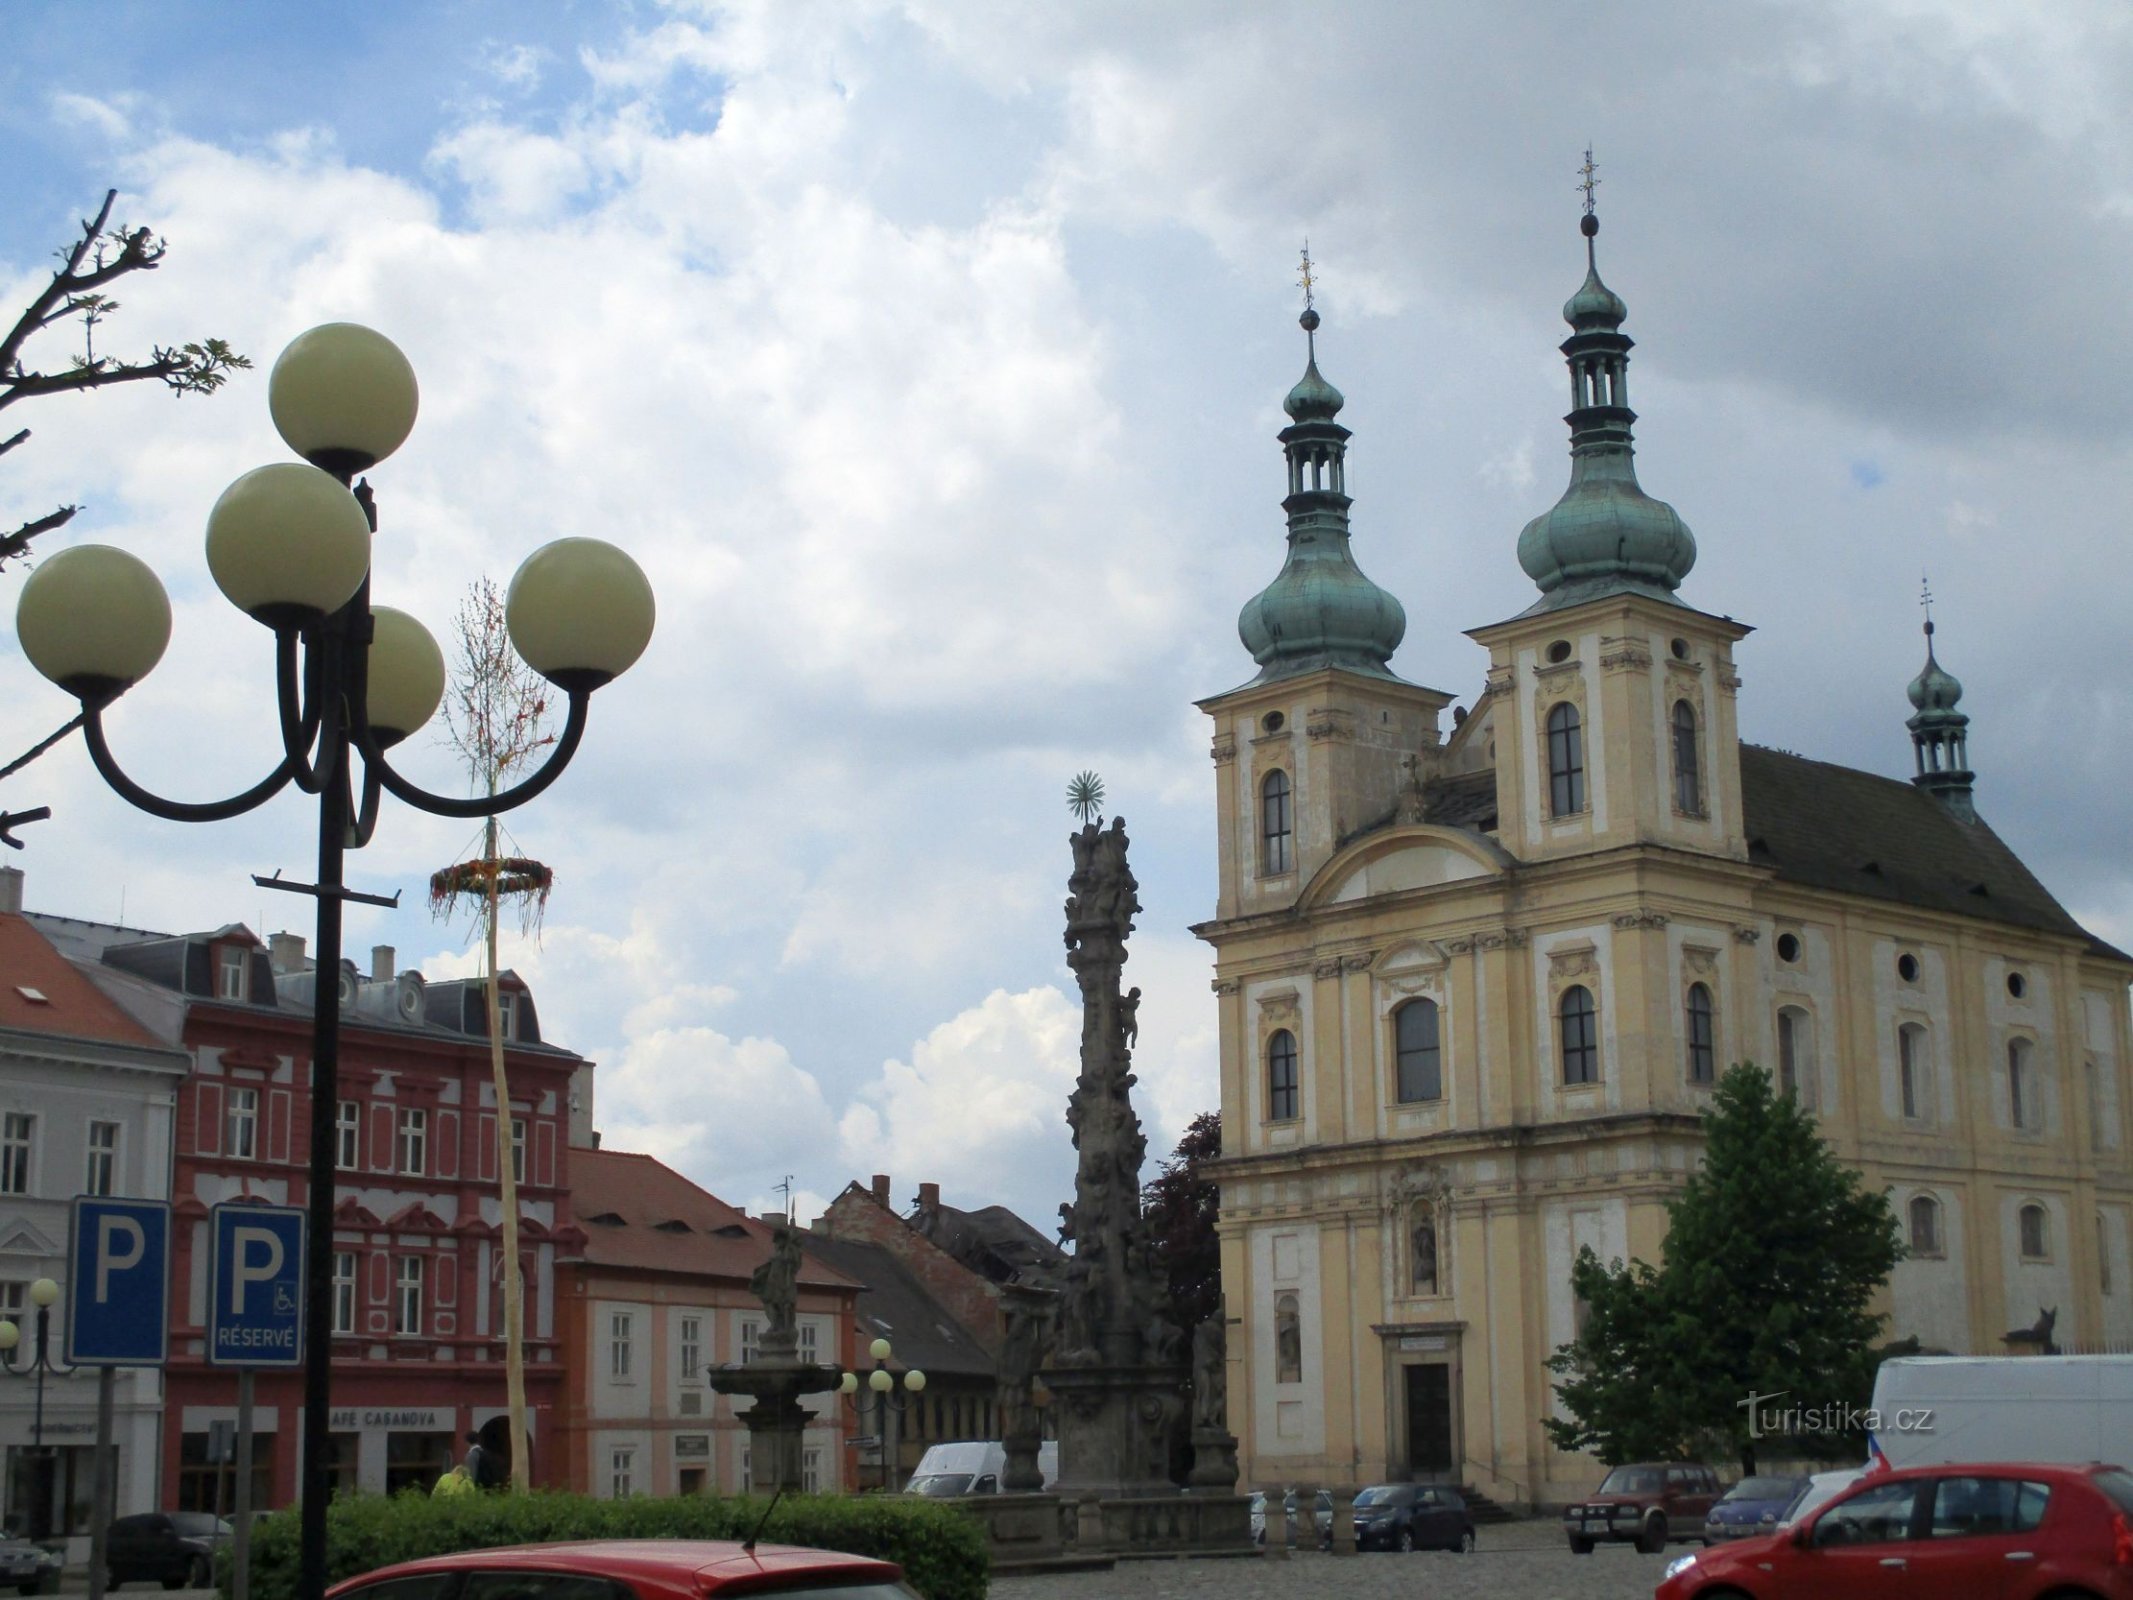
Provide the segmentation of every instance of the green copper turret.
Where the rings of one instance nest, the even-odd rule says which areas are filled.
[[[1941,801],[1949,810],[1966,819],[1974,817],[1973,789],[1974,775],[1967,764],[1967,715],[1956,709],[1962,694],[1962,684],[1937,663],[1933,643],[1935,627],[1929,616],[1924,625],[1928,651],[1925,667],[1909,686],[1908,696],[1915,709],[1906,724],[1911,733],[1917,767],[1912,782]]]
[[[1361,573],[1350,551],[1349,498],[1345,491],[1345,446],[1351,432],[1334,420],[1345,400],[1320,373],[1315,362],[1315,335],[1320,315],[1308,305],[1300,320],[1307,335],[1308,369],[1283,402],[1292,424],[1280,432],[1288,467],[1288,552],[1283,568],[1270,585],[1246,604],[1239,617],[1239,636],[1261,669],[1254,683],[1264,683],[1334,666],[1399,682],[1386,663],[1404,635],[1405,617],[1398,600]]]
[[[1696,548],[1690,531],[1670,505],[1646,495],[1636,479],[1626,378],[1631,339],[1620,331],[1628,308],[1598,276],[1593,241],[1599,225],[1590,210],[1580,220],[1588,251],[1588,274],[1562,313],[1574,331],[1561,347],[1571,373],[1573,409],[1565,418],[1571,430],[1572,480],[1557,505],[1525,526],[1518,543],[1518,560],[1545,596],[1533,610],[1551,610],[1627,589],[1669,599],[1694,564]]]

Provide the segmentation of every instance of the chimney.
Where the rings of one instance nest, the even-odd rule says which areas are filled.
[[[395,975],[395,948],[390,945],[375,945],[372,950],[371,963],[371,977],[374,982],[385,982],[392,980]]]
[[[923,1182],[919,1185],[918,1208],[922,1215],[929,1216],[937,1214],[940,1206],[940,1185],[936,1182]]]
[[[277,975],[299,973],[305,970],[305,939],[303,935],[286,932],[277,932],[270,935],[269,942],[270,964]]]
[[[874,1200],[885,1209],[892,1209],[890,1175],[881,1173],[872,1175],[871,1190]]]
[[[0,868],[0,913],[21,913],[23,904],[23,887],[25,875],[21,869],[9,866]]]

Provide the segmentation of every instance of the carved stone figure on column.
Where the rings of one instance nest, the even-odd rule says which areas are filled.
[[[1193,1343],[1194,1427],[1201,1430],[1226,1430],[1226,1346],[1224,1313],[1219,1303],[1217,1309],[1195,1329]]]
[[[797,1233],[788,1223],[774,1223],[770,1256],[751,1274],[750,1287],[764,1307],[766,1324],[758,1346],[765,1357],[790,1356],[797,1348],[797,1289],[802,1253]]]

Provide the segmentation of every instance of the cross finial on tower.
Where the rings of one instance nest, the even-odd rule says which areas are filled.
[[[1928,575],[1922,573],[1921,582],[1921,598],[1920,602],[1925,614],[1924,630],[1929,637],[1934,633],[1934,626],[1931,614],[1932,597]]]
[[[1582,181],[1576,187],[1584,193],[1583,214],[1590,217],[1595,213],[1596,205],[1594,191],[1601,181],[1598,177],[1592,149],[1589,144],[1584,151],[1584,161],[1578,171]]]
[[[1306,311],[1314,309],[1314,291],[1316,283],[1308,250],[1308,238],[1303,243],[1301,254],[1301,274],[1297,285],[1304,290]]]

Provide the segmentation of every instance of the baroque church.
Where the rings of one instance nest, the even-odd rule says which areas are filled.
[[[1342,396],[1315,365],[1316,311],[1303,313],[1311,360],[1286,399],[1287,559],[1238,623],[1258,675],[1199,704],[1213,721],[1220,900],[1196,932],[1214,948],[1220,1030],[1222,1276],[1231,1318],[1229,1409],[1247,1482],[1367,1483],[1409,1477],[1466,1483],[1507,1504],[1559,1503],[1591,1487],[1594,1463],[1551,1446],[1540,1424],[1556,1404],[1546,1359],[1574,1334],[1573,1257],[1661,1259],[1667,1200],[1700,1158],[1699,1116],[1727,1065],[1752,1059],[1811,1111],[1841,1158],[1889,1193],[1909,1250],[1885,1292],[1890,1332],[1947,1352],[1993,1354],[2052,1308],[2062,1349],[2133,1349],[2133,1176],[2127,957],[2081,928],[1975,812],[1959,685],[1933,654],[1909,689],[1915,772],[1908,783],[1741,742],[1734,649],[1750,630],[1680,599],[1696,545],[1675,509],[1643,492],[1634,474],[1625,305],[1599,278],[1588,209],[1586,279],[1564,308],[1572,405],[1570,486],[1521,532],[1516,554],[1539,595],[1521,614],[1468,631],[1489,654],[1485,686],[1471,715],[1389,669],[1406,618],[1351,556]]]

